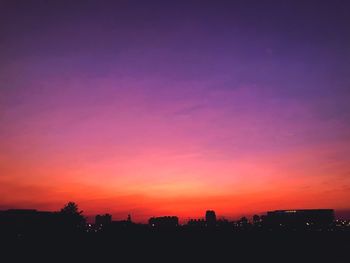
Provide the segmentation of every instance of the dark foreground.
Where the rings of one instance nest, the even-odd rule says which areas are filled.
[[[161,231],[123,232],[110,234],[96,233],[88,233],[72,235],[45,235],[26,237],[1,237],[1,257],[0,262],[317,262],[350,263],[350,232],[231,232],[209,231],[202,232],[188,231],[175,231],[163,230]]]

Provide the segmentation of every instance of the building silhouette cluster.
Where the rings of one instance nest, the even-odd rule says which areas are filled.
[[[156,228],[174,228],[179,226],[179,221],[178,217],[174,216],[165,216],[161,217],[153,217],[149,219],[149,226]]]
[[[28,209],[13,209],[0,211],[0,239],[17,251],[20,246],[27,251],[49,251],[50,255],[63,255],[62,263],[70,259],[69,253],[73,250],[80,262],[84,257],[84,262],[89,262],[92,253],[96,253],[98,261],[103,257],[110,259],[125,257],[130,262],[142,262],[147,255],[147,262],[163,262],[170,257],[178,255],[178,262],[190,255],[194,262],[202,261],[206,262],[208,253],[216,257],[221,256],[222,261],[236,261],[240,258],[245,262],[254,262],[261,259],[261,255],[265,252],[265,257],[270,263],[272,257],[280,253],[276,258],[279,263],[282,255],[283,262],[299,262],[300,258],[307,252],[312,260],[307,262],[339,262],[331,260],[334,255],[338,255],[341,259],[346,258],[346,253],[350,239],[350,220],[334,220],[334,213],[333,209],[282,210],[270,211],[262,215],[255,215],[251,218],[245,217],[232,221],[219,217],[213,210],[209,210],[204,213],[202,218],[193,218],[181,224],[177,216],[168,216],[152,217],[144,224],[133,222],[131,215],[127,215],[124,220],[114,220],[112,215],[107,213],[95,216],[94,222],[87,222],[78,207],[73,203],[69,203],[62,210],[53,212]],[[27,254],[14,252],[11,256],[23,255],[23,260],[7,262],[24,262],[28,259]],[[285,255],[295,255],[295,260],[285,261]],[[318,261],[312,261],[316,255]],[[249,256],[253,261],[246,261]]]
[[[108,214],[95,216],[95,224],[90,225],[93,231],[97,232],[102,230],[116,228],[117,225],[120,228],[133,227],[137,226],[152,229],[178,229],[187,230],[191,229],[208,230],[213,229],[217,230],[240,231],[257,231],[261,230],[272,231],[310,231],[314,230],[321,231],[350,230],[350,221],[344,220],[335,220],[334,209],[302,209],[300,210],[281,210],[269,211],[263,215],[255,215],[249,220],[246,216],[234,221],[230,221],[224,218],[217,218],[215,211],[211,210],[206,210],[204,218],[199,218],[189,219],[185,224],[180,224],[177,216],[170,216],[152,217],[148,220],[148,224],[137,224],[131,221],[130,214],[127,220],[117,221],[112,221],[112,216]]]
[[[148,220],[148,224],[139,224],[133,222],[129,214],[125,220],[114,221],[111,214],[96,215],[94,223],[90,224],[86,222],[80,212],[71,203],[71,208],[67,207],[58,212],[39,211],[31,209],[12,209],[0,211],[0,232],[5,233],[19,235],[28,235],[42,232],[47,233],[61,233],[65,231],[79,231],[83,230],[87,233],[112,232],[134,230],[143,230],[152,231],[152,229],[169,229],[182,231],[191,230],[199,230],[203,231],[210,230],[241,231],[310,231],[314,230],[321,231],[346,231],[350,230],[350,222],[345,220],[335,220],[334,215],[334,210],[330,209],[279,210],[273,211],[269,211],[264,215],[255,215],[250,219],[243,217],[235,221],[230,221],[226,219],[218,219],[214,210],[207,210],[204,218],[190,219],[184,224],[179,224],[179,218],[175,216],[152,217]]]
[[[280,228],[297,229],[326,229],[330,227],[334,222],[334,211],[331,209],[314,209],[310,210],[279,210],[267,212],[267,215],[264,222],[268,227],[276,229]]]

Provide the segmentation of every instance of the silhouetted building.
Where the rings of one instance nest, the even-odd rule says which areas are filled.
[[[10,210],[0,211],[0,230],[4,232],[13,234],[15,233],[20,235],[27,234],[32,234],[47,233],[56,230],[60,223],[61,216],[56,212],[38,211],[34,209],[8,209]]]
[[[273,228],[299,229],[326,229],[331,226],[334,220],[334,209],[305,209],[303,210],[281,210],[271,211],[267,212],[266,218],[264,219],[266,226]]]
[[[216,226],[216,216],[215,211],[211,210],[207,210],[206,213],[206,217],[205,215],[206,221],[206,223],[208,227],[211,227]]]
[[[252,218],[252,225],[255,230],[260,229],[263,227],[263,217],[262,217],[258,215],[254,215]]]
[[[218,229],[225,230],[229,230],[227,231],[233,230],[234,226],[233,222],[231,222],[226,219],[223,218],[216,221],[216,226]]]
[[[251,229],[251,225],[252,226],[249,221],[247,217],[242,217],[237,221],[235,223],[235,229],[238,230],[245,231]]]
[[[253,218],[253,224],[255,225],[261,222],[261,217],[258,215],[254,215]]]
[[[190,219],[187,224],[187,226],[194,228],[202,228],[206,227],[206,221],[203,219]]]
[[[107,214],[103,215],[96,215],[95,220],[95,225],[100,226],[105,226],[111,223],[112,221],[112,216],[110,214]]]
[[[129,214],[126,220],[113,220],[112,222],[112,216],[108,214],[104,214],[106,215],[100,215],[96,216],[96,221],[95,227],[97,231],[108,232],[112,234],[113,233],[117,233],[115,232],[122,231],[131,230],[131,228],[134,228],[135,224],[131,221],[131,217]]]
[[[152,227],[159,227],[163,228],[163,227],[167,228],[172,227],[176,227],[179,225],[178,221],[178,217],[174,216],[165,216],[163,217],[153,217],[149,219],[149,225]]]
[[[112,226],[117,227],[121,227],[123,228],[133,226],[134,224],[131,219],[131,215],[130,214],[128,215],[126,220],[114,221],[112,221]]]

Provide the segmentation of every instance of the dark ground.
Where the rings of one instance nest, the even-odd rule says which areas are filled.
[[[207,231],[203,232],[183,231],[173,231],[165,230],[163,231],[123,232],[104,234],[62,235],[53,237],[49,235],[10,238],[2,236],[1,257],[0,262],[317,262],[350,263],[350,232],[248,232],[229,232]]]

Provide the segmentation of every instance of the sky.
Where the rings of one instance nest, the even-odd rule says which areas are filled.
[[[129,213],[135,221],[144,222],[151,216],[176,215],[183,219],[203,217],[207,209],[214,209],[219,217],[233,218],[278,209],[319,208],[334,208],[340,213],[350,210],[350,15],[349,1],[152,1],[20,1],[0,1],[0,208],[34,208],[40,210],[57,210],[70,200],[76,202],[86,215],[109,213],[116,219],[125,219]]]

